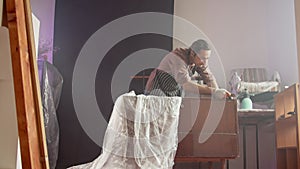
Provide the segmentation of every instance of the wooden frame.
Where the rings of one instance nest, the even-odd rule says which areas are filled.
[[[275,110],[276,114],[275,118],[276,134],[277,169],[300,169],[300,163],[299,156],[300,158],[299,149],[300,145],[299,138],[299,127],[300,117],[297,112],[299,112],[299,83],[296,83],[280,93],[275,96],[275,106],[276,104]],[[293,112],[297,114],[289,114]]]
[[[48,169],[49,167],[45,133],[44,126],[39,84],[37,72],[37,66],[33,33],[33,30],[31,16],[31,9],[30,0],[4,0],[3,11],[3,25],[7,26],[9,30],[11,53],[15,95],[19,135],[20,141],[22,164],[22,168],[43,169]]]

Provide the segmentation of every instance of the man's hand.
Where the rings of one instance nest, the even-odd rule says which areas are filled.
[[[231,98],[232,94],[228,91],[225,89],[215,89],[214,93],[212,94],[217,98],[222,99],[226,99]]]
[[[195,56],[193,58],[193,63],[197,66],[202,67],[200,66],[205,66],[204,62],[199,58],[200,57]]]

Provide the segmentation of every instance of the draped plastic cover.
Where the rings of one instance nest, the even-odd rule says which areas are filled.
[[[174,160],[178,143],[177,131],[178,132],[179,109],[182,101],[180,97],[162,97],[154,96],[136,95],[133,91],[120,96],[116,101],[104,138],[102,154],[92,162],[72,167],[70,169],[143,169],[171,169],[174,164]]]
[[[49,159],[50,167],[51,169],[55,169],[58,156],[59,138],[59,127],[56,112],[59,102],[62,88],[63,80],[62,76],[59,72],[53,65],[48,62],[44,61],[39,61],[38,63],[41,88],[42,103],[44,115],[44,122],[46,135],[46,139]]]

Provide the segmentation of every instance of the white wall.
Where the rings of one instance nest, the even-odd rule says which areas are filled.
[[[226,74],[226,83],[228,82],[230,70],[234,68],[253,67],[266,67],[270,77],[274,70],[278,70],[281,75],[284,85],[290,85],[298,81],[298,74],[296,50],[295,22],[294,9],[294,0],[231,0],[221,1],[199,0],[191,0],[187,1],[179,0],[175,0],[174,14],[188,20],[194,24],[206,34],[212,42],[218,52]],[[222,80],[222,72],[219,71],[219,66],[216,68],[213,66],[217,60],[211,60],[211,68],[217,78]],[[176,23],[174,23],[174,34],[181,33],[176,30]],[[183,32],[189,36],[189,32]],[[174,47],[178,46],[175,42]]]
[[[268,0],[268,2],[267,15],[268,20],[267,25],[267,29],[268,29],[267,33],[268,45],[267,47],[269,64],[268,65],[270,70],[274,70],[278,69],[282,76],[282,80],[288,85],[298,81],[298,66],[297,55],[296,34],[295,19],[294,0],[289,0],[285,1],[279,0]],[[272,56],[276,56],[274,62],[272,61],[274,57]]]

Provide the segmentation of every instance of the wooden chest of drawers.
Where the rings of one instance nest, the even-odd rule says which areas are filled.
[[[236,158],[239,154],[239,134],[237,110],[237,105],[236,100],[228,100],[223,103],[219,101],[214,101],[209,97],[204,97],[199,99],[195,98],[184,98],[183,100],[182,107],[180,112],[179,127],[179,143],[177,153],[175,160],[177,162],[187,162],[206,161],[213,161],[223,159],[229,159]],[[202,143],[199,137],[201,132],[210,137]],[[216,129],[213,131],[202,131],[204,124],[210,128],[215,128],[214,125],[216,125]],[[221,119],[218,122],[218,117]],[[208,118],[208,113],[210,115]]]

